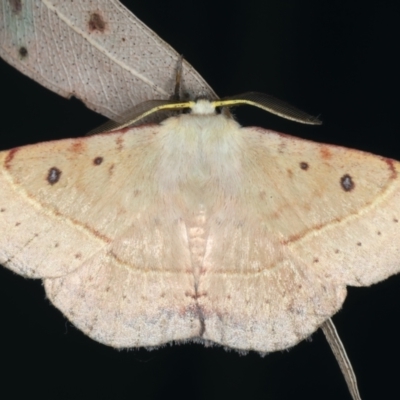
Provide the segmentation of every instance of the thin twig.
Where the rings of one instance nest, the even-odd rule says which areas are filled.
[[[353,369],[342,342],[341,341],[334,324],[330,318],[325,321],[321,328],[332,351],[338,363],[347,384],[348,388],[353,400],[361,400],[356,377]]]

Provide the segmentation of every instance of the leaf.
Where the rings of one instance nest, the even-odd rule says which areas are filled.
[[[40,0],[28,1],[15,0],[0,2],[0,56],[10,64],[42,85],[65,97],[75,96],[80,99],[91,109],[113,120],[118,120],[119,116],[137,104],[146,100],[165,99],[174,94],[176,71],[180,57],[173,49],[116,0],[103,1],[99,0],[75,2],[72,7],[70,2],[53,0]],[[192,96],[203,96],[216,97],[214,92],[189,63],[183,61],[183,83]]]

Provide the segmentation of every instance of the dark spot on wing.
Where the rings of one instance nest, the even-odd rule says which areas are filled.
[[[377,231],[377,235],[381,235],[381,232],[379,231]]]
[[[52,185],[53,185],[59,181],[60,177],[62,172],[57,168],[55,167],[53,167],[49,169],[47,177],[47,181]]]
[[[104,32],[106,27],[106,24],[104,20],[100,14],[96,12],[95,12],[90,15],[90,18],[88,23],[89,31],[93,32],[94,31]]]
[[[363,243],[359,242],[358,241],[357,246],[362,246],[362,244]]]
[[[26,47],[22,46],[19,49],[19,54],[21,58],[26,58],[28,55],[28,51]]]
[[[300,162],[300,168],[304,170],[308,170],[309,168],[309,164],[306,162]]]
[[[397,218],[393,218],[393,222],[398,223],[398,219]]]
[[[93,161],[94,164],[96,165],[100,165],[103,161],[103,157],[96,157]]]
[[[335,254],[338,254],[339,253],[339,249],[336,249],[335,252]]]
[[[348,174],[346,174],[342,176],[340,180],[341,185],[344,191],[348,192],[353,190],[355,186],[354,181],[353,183],[352,177]]]
[[[318,258],[314,258],[313,262],[316,263],[320,262],[319,261],[319,259]]]
[[[1,208],[0,211],[1,212],[5,212],[7,210],[5,208]]]
[[[21,0],[9,0],[11,6],[12,12],[16,13],[20,13],[22,9],[22,4]]]
[[[15,225],[16,227],[22,224],[20,223],[22,222],[16,222]]]

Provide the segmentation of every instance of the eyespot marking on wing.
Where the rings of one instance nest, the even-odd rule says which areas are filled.
[[[53,185],[57,183],[61,177],[62,171],[55,167],[53,167],[49,169],[47,177],[47,180],[50,185]]]
[[[303,170],[308,170],[309,168],[309,164],[306,162],[300,162],[300,168]]]
[[[341,187],[342,187],[344,191],[349,192],[355,189],[355,184],[352,178],[349,174],[346,174],[342,176],[340,180]]]
[[[94,165],[98,165],[102,164],[103,160],[103,157],[96,157],[93,161]]]

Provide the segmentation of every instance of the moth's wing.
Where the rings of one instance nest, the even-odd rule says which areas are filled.
[[[59,0],[33,0],[29,1],[1,1],[0,6],[0,56],[20,71],[51,90],[65,97],[75,96],[80,99],[90,108],[117,122],[118,117],[140,102],[157,99],[166,99],[173,94],[177,68],[181,57],[172,48],[145,25],[117,0],[96,0],[71,3]],[[192,94],[216,98],[215,93],[191,65],[183,61],[182,75],[184,87],[190,88]]]
[[[46,291],[49,298],[70,320],[92,338],[112,346],[150,346],[199,335],[201,327],[198,319],[193,317],[195,312],[193,275],[191,271],[186,229],[174,209],[166,205],[158,195],[152,174],[159,157],[158,126],[150,126],[121,133],[106,134],[80,139],[71,139],[28,146],[0,153],[0,263],[24,276],[44,278]]]
[[[400,271],[400,200],[399,165],[396,161],[349,149],[310,142],[256,128],[242,129],[240,134],[244,136],[242,169],[238,174],[241,184],[241,198],[237,200],[226,200],[226,205],[210,223],[208,246],[205,252],[204,269],[199,288],[199,302],[205,316],[205,338],[236,348],[269,352],[291,346],[308,336],[341,307],[346,295],[346,285],[363,286],[372,284]]]

